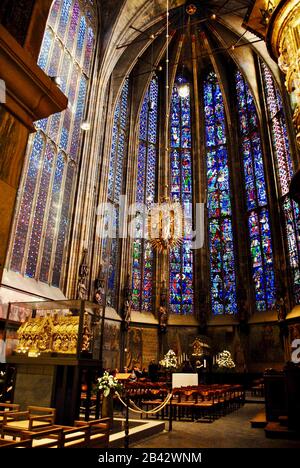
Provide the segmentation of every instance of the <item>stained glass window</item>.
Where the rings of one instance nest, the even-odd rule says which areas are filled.
[[[259,131],[258,118],[253,97],[249,88],[240,71],[236,72],[236,82],[237,100],[240,134],[240,150],[244,172],[244,177],[246,196],[246,205],[248,220],[248,229],[250,241],[250,252],[252,264],[252,276],[255,288],[256,306],[257,310],[262,311],[270,309],[274,303],[276,294],[272,242],[264,167],[261,140]]]
[[[281,96],[270,71],[264,62],[260,60],[265,95],[268,111],[268,115],[271,133],[271,137],[279,185],[280,197],[280,202],[284,216],[289,264],[292,277],[295,302],[300,304],[300,235],[299,208],[296,203],[291,200],[288,195],[289,185],[293,176],[294,172],[290,150],[286,121]]]
[[[122,193],[124,176],[124,165],[127,145],[128,127],[128,112],[129,80],[126,79],[120,98],[115,109],[113,125],[111,153],[110,154],[108,180],[107,197],[107,201],[115,207],[115,212],[116,216],[113,221],[116,232],[116,238],[103,240],[102,249],[102,256],[103,262],[108,268],[108,282],[107,299],[108,305],[116,307],[117,276],[120,247],[118,217],[118,205],[120,197]]]
[[[36,123],[36,133],[30,137],[21,188],[19,195],[15,231],[10,262],[10,269],[31,278],[59,287],[61,282],[65,246],[69,231],[70,212],[75,175],[75,165],[79,157],[81,129],[90,78],[96,31],[94,20],[96,14],[89,1],[69,0],[58,0],[53,3],[49,16],[38,61],[38,65],[49,77],[60,77],[60,88],[68,98],[68,109]]]
[[[192,226],[192,204],[193,200],[192,177],[192,161],[191,118],[190,93],[185,97],[181,97],[178,91],[178,87],[184,85],[190,89],[190,85],[186,79],[180,76],[175,81],[172,94],[170,130],[171,135],[170,169],[171,183],[170,190],[172,201],[180,202],[183,206],[185,215],[185,229],[184,238],[182,244],[170,250],[170,259],[169,263],[170,275],[169,281],[170,301],[170,313],[176,314],[187,315],[193,314],[194,295],[193,288],[193,251],[190,244],[192,244],[190,234]]]
[[[228,159],[224,104],[221,90],[215,72],[210,72],[204,82],[204,95],[205,115],[207,179],[207,198],[209,241],[211,293],[212,312],[216,315],[229,314],[235,314],[237,310],[235,262],[232,216],[231,189]]]
[[[158,83],[155,77],[151,82],[149,87],[145,95],[140,115],[139,140],[137,179],[136,203],[142,203],[149,206],[154,202],[156,191],[157,149],[157,130],[158,108]],[[133,308],[140,311],[151,312],[153,300],[153,252],[150,242],[142,238],[134,239],[133,250],[132,283],[132,294]]]

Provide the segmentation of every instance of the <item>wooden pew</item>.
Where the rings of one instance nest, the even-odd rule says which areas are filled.
[[[103,419],[93,420],[88,422],[82,421],[75,421],[74,424],[76,427],[81,428],[88,425],[89,429],[89,433],[88,448],[108,448],[109,444],[110,419],[111,418],[101,418]]]

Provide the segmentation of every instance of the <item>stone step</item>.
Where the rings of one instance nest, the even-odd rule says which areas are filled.
[[[264,428],[266,425],[267,424],[266,415],[265,411],[260,411],[255,417],[250,420],[251,426],[253,428]]]
[[[284,416],[286,415],[282,416],[279,416],[278,420],[281,426],[289,427],[288,426],[288,416]]]
[[[265,429],[265,433],[267,438],[278,439],[299,440],[300,438],[300,432],[293,431],[288,429],[288,428],[283,426],[278,422],[270,422],[266,425]]]

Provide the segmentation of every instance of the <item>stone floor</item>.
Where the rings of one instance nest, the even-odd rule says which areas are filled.
[[[177,421],[173,422],[173,432],[166,431],[129,446],[133,448],[296,448],[300,449],[300,441],[292,440],[282,440],[266,439],[264,429],[251,428],[250,419],[263,409],[263,405],[254,403],[246,403],[242,408],[217,420],[212,423],[200,422],[185,422]],[[168,426],[168,422],[166,420],[166,430]]]

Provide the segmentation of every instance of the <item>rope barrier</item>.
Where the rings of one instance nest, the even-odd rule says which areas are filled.
[[[154,414],[162,410],[170,401],[173,395],[172,396],[172,392],[168,394],[167,398],[158,406],[157,407],[152,409],[153,410],[146,411],[140,408],[131,400],[129,400],[131,404],[135,407],[135,409],[128,406],[122,399],[118,392],[116,392],[116,394],[119,400],[123,405],[124,406],[129,408],[132,412],[140,414]]]

